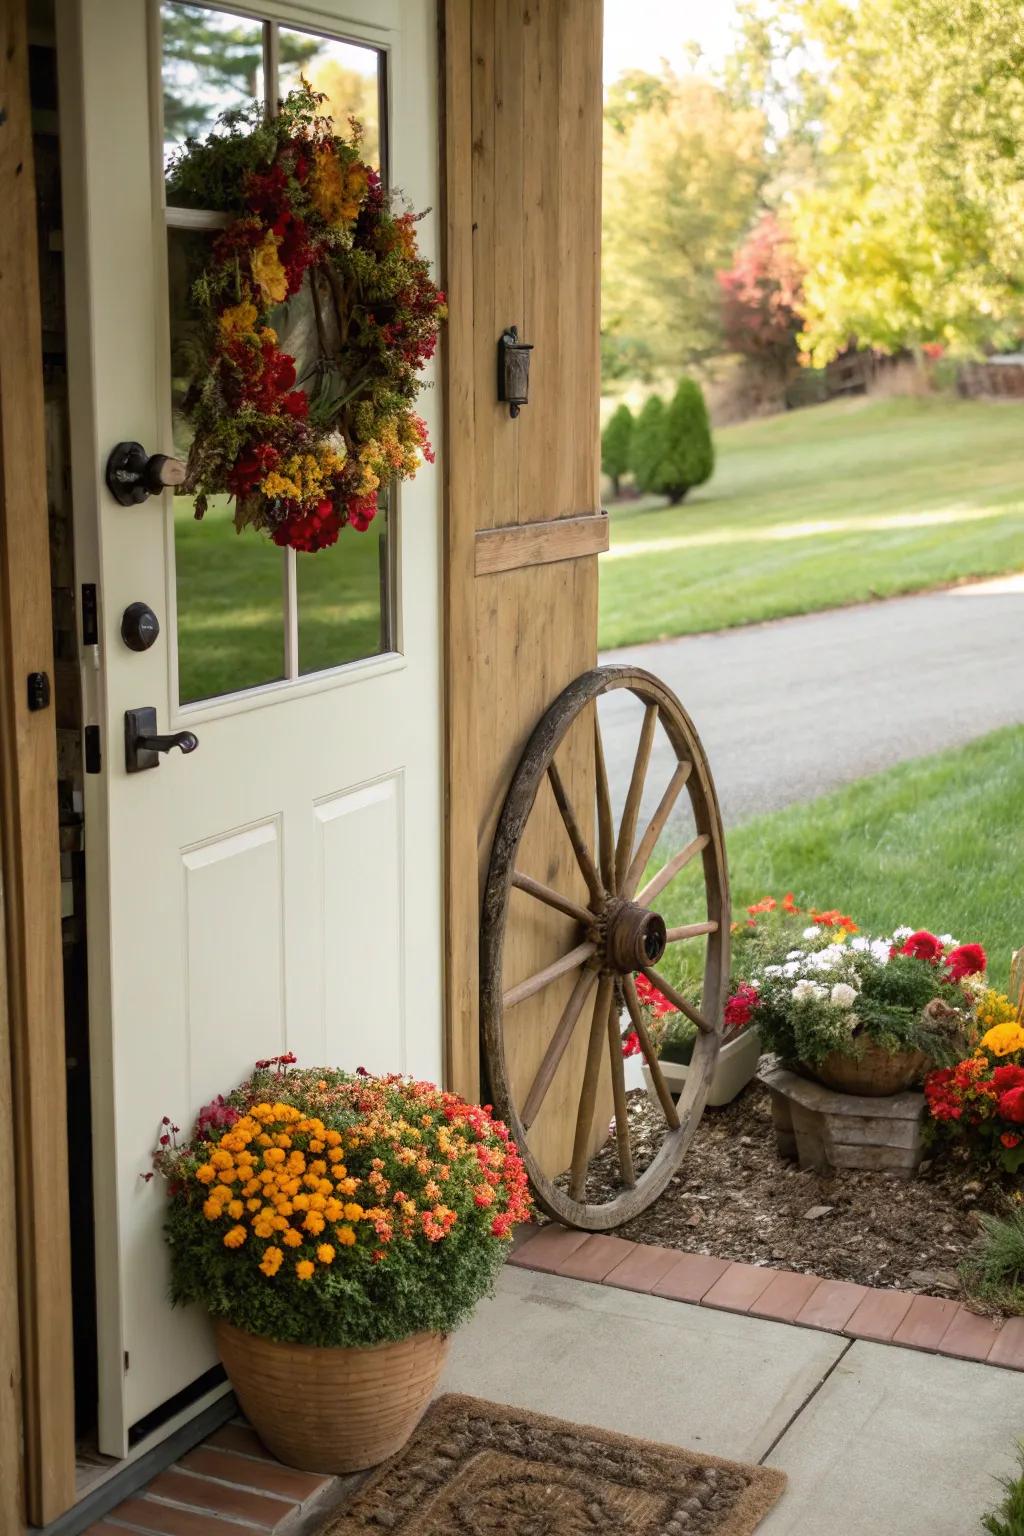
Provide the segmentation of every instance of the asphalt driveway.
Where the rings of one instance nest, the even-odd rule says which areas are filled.
[[[944,591],[602,653],[602,663],[632,663],[655,673],[671,686],[695,722],[709,756],[726,823],[735,824],[761,812],[807,800],[908,758],[928,755],[1024,719],[1024,573]],[[639,707],[629,695],[616,695],[604,702],[601,713],[611,785],[619,807],[624,799],[637,743]],[[643,807],[652,812],[671,770],[671,753],[660,732]]]

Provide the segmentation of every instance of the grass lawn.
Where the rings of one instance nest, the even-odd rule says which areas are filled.
[[[801,906],[837,907],[853,916],[862,929],[884,934],[903,923],[985,945],[993,985],[1007,987],[1011,951],[1024,945],[1024,728],[1010,727],[948,752],[908,762],[809,803],[755,818],[726,835],[735,914],[768,893],[779,898],[790,889]],[[684,875],[667,889],[672,898],[662,909],[668,921],[690,921],[696,915],[694,882]],[[673,945],[663,964],[667,976],[678,975],[682,952],[695,945]]]
[[[716,432],[717,468],[712,480],[675,509],[661,499],[618,503],[611,507],[611,550],[601,558],[600,645],[604,648],[733,626],[936,586],[970,576],[1001,574],[1024,566],[1024,404],[931,398],[915,399],[848,399],[726,428]]]

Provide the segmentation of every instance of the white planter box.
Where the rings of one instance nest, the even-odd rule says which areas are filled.
[[[760,1030],[755,1024],[735,1038],[724,1043],[721,1047],[706,1102],[710,1107],[720,1107],[731,1102],[755,1075],[761,1051]],[[661,1071],[667,1085],[674,1094],[682,1093],[690,1069],[689,1065],[660,1059]],[[657,1099],[648,1066],[644,1063],[643,1074],[648,1093],[656,1103]]]

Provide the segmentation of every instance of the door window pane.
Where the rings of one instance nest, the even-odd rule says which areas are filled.
[[[278,33],[280,58],[278,95],[284,96],[305,78],[315,91],[325,94],[322,111],[332,118],[337,133],[344,135],[349,117],[356,117],[364,128],[363,157],[371,165],[381,169],[380,90],[382,56],[376,49],[281,26]]]
[[[296,555],[299,620],[299,664],[303,675],[368,657],[394,648],[388,629],[389,611],[387,596],[390,586],[388,517],[383,507],[365,533],[345,526],[334,546],[315,554]]]
[[[164,162],[189,137],[201,139],[209,132],[221,112],[263,100],[265,93],[264,60],[264,26],[259,22],[199,5],[165,0],[161,7],[164,134]]]
[[[192,497],[174,497],[174,536],[177,595],[179,702],[187,703],[276,681],[284,676],[284,555],[264,537],[249,529],[237,535],[233,522],[233,506],[226,497],[213,498],[202,522],[194,520]],[[187,459],[191,432],[181,410],[196,335],[190,300],[191,283],[207,258],[210,234],[172,228],[168,230],[168,263],[170,298],[173,438],[175,455]]]

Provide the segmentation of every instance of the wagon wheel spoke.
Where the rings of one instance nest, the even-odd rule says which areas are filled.
[[[667,929],[666,934],[666,943],[671,943],[696,937],[718,933],[719,925],[715,920],[696,923],[683,925]]]
[[[596,952],[596,944],[588,941],[578,946],[568,953],[514,986],[503,994],[502,1002],[504,1009],[509,1009],[540,991],[558,978],[578,968]]]
[[[644,785],[653,745],[659,712],[658,704],[649,703],[646,708],[619,832],[615,863],[616,887],[621,889],[632,858],[634,841]]]
[[[632,896],[652,854],[680,792],[692,771],[692,762],[678,762],[667,788],[642,837],[626,873],[622,886],[623,895]]]
[[[586,927],[591,923],[593,916],[592,912],[565,896],[520,871],[515,871],[512,877],[512,885],[516,888],[570,917]]]
[[[574,850],[581,871],[593,902],[599,903],[603,900],[605,891],[586,842],[583,836],[557,766],[552,758],[546,770],[556,802]]]
[[[607,1024],[610,1056],[617,1152],[622,1183],[628,1188],[636,1188],[636,1181],[630,1140],[620,1019],[622,1006],[619,989],[616,985],[612,991]]]
[[[657,1053],[650,1038],[632,976],[628,975],[622,978],[623,994],[632,1024],[635,1030],[653,1082],[657,1095],[670,1130],[678,1129],[680,1123],[677,1109],[663,1075]]]
[[[709,833],[702,833],[695,838],[669,860],[661,870],[640,890],[635,899],[640,906],[650,906],[661,892],[711,841]]]
[[[535,1121],[566,1050],[587,997],[597,978],[597,971],[589,967],[579,976],[543,1057],[525,1101],[521,1115],[524,1128],[528,1130]]]
[[[613,894],[616,889],[615,863],[616,857],[616,848],[611,799],[597,707],[595,702],[594,711],[594,745],[600,872],[606,890]]]
[[[579,1200],[584,1192],[589,1156],[589,1147],[597,1096],[602,1048],[606,1034],[606,1024],[614,979],[609,975],[602,975],[599,984],[592,1019],[577,1117],[569,1184],[570,1199]]]
[[[715,1026],[668,982],[650,967],[643,967],[642,971],[649,981],[676,1009],[684,1014],[701,1032],[711,1034],[715,1032]]]

